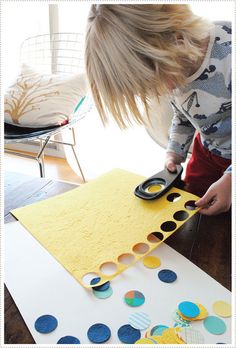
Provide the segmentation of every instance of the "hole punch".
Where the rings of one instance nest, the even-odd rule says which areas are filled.
[[[97,278],[100,276],[96,273],[94,272],[90,272],[88,273],[87,273],[83,276],[82,281],[86,286],[90,286],[90,284],[92,280],[92,279]]]
[[[177,186],[180,184],[181,180],[181,176],[183,169],[181,165],[177,165],[177,169],[175,173],[171,172],[166,169],[158,173],[146,180],[135,188],[134,194],[138,197],[145,200],[151,200],[156,199],[160,197],[166,193],[169,189],[175,185]]]
[[[178,211],[173,215],[174,219],[178,221],[182,221],[186,220],[189,216],[189,215],[186,211],[182,210],[181,210],[179,211]]]
[[[100,272],[105,275],[109,276],[110,275],[114,275],[117,271],[117,267],[116,263],[112,262],[107,262],[103,263],[100,267]]]
[[[144,254],[149,251],[149,245],[145,243],[139,243],[133,246],[133,251],[137,254]]]
[[[154,232],[150,233],[147,237],[147,240],[151,243],[160,243],[163,239],[164,237],[162,233],[160,232]]]
[[[197,208],[195,204],[196,201],[192,200],[188,201],[187,201],[184,206],[187,210],[196,210]]]
[[[167,200],[170,202],[174,202],[174,203],[178,201],[179,199],[180,201],[181,195],[178,193],[172,193],[167,196]]]
[[[125,265],[129,265],[133,263],[135,259],[135,256],[133,254],[129,253],[127,253],[120,255],[118,258],[118,262]]]
[[[156,184],[154,183],[147,187],[146,192],[155,193],[160,191],[164,189],[165,186],[164,185],[160,183]]]
[[[177,226],[175,222],[173,221],[167,221],[163,223],[162,222],[161,229],[165,232],[169,232],[175,230]]]

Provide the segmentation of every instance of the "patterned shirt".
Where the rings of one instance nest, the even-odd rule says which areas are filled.
[[[204,147],[214,154],[227,159],[231,158],[231,22],[215,22],[210,33],[210,38],[207,51],[203,62],[200,68],[193,75],[189,77],[185,86],[175,90],[173,99],[171,103],[174,111],[174,115],[171,126],[167,152],[174,152],[186,159],[187,153],[193,139],[195,131],[199,132],[201,141]],[[231,166],[226,171],[231,172]]]

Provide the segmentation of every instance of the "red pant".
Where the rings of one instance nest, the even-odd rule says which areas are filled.
[[[203,196],[204,194],[211,185],[222,177],[223,174],[227,167],[231,164],[231,160],[223,158],[213,154],[202,145],[200,138],[200,133],[195,137],[192,155],[188,163],[186,171],[186,175],[184,180],[185,184],[185,189],[190,192],[199,196]]]

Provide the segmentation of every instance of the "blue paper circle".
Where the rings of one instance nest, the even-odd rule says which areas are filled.
[[[93,293],[95,297],[99,298],[100,299],[105,299],[110,297],[113,293],[113,291],[111,287],[109,288],[108,289],[104,291],[100,291],[92,290]]]
[[[194,303],[189,301],[184,301],[179,304],[178,308],[181,313],[182,314],[187,317],[190,318],[194,318],[198,316],[200,312],[200,310],[198,306]]]
[[[109,327],[104,324],[100,323],[96,323],[90,327],[87,333],[87,335],[90,341],[94,343],[103,343],[109,340],[110,336],[111,336],[111,332],[109,328]]]
[[[215,316],[207,316],[209,317],[205,318],[203,322],[204,326],[208,332],[213,333],[211,334],[219,335],[223,334],[226,330],[226,325],[224,321],[222,319]]]
[[[120,327],[117,333],[118,335],[119,340],[123,343],[132,344],[134,344],[137,340],[141,338],[141,334],[140,330],[134,328],[130,325],[128,324]]]
[[[63,336],[65,337],[61,337],[58,341],[57,344],[80,344],[80,340],[77,338],[73,336]]]
[[[93,286],[92,288],[97,291],[104,291],[108,290],[110,286],[110,282],[108,281],[103,284],[98,286]],[[99,277],[95,277],[97,278],[93,278],[90,283],[90,285],[94,285],[98,283],[100,283],[98,282],[102,279]]]
[[[167,283],[171,283],[175,281],[177,278],[177,276],[175,272],[168,269],[164,269],[158,272],[158,276],[160,280]]]
[[[151,336],[155,335],[157,336],[161,336],[165,330],[169,328],[168,326],[162,325],[158,325],[154,326],[151,330],[150,335],[151,333]]]
[[[58,324],[58,322],[56,318],[54,316],[50,315],[42,315],[44,316],[40,316],[35,322],[35,329],[40,333],[45,333],[43,334],[49,333],[55,330]]]

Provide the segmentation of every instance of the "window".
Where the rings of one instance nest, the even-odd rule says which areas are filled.
[[[5,1],[1,3],[2,9],[2,60],[3,90],[9,86],[19,71],[19,62],[20,46],[24,39],[36,35],[47,33],[49,32],[49,17],[48,4],[40,2],[36,3],[35,2],[9,1]]]

